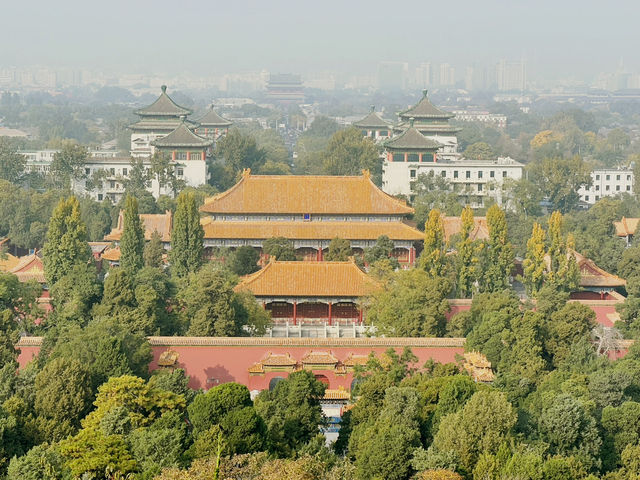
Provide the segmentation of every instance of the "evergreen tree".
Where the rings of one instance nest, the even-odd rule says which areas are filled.
[[[445,245],[444,228],[441,213],[438,209],[433,209],[429,212],[429,216],[425,226],[425,232],[424,249],[420,258],[420,266],[432,276],[436,277],[444,275],[445,263],[446,259],[445,254]]]
[[[263,253],[272,257],[279,261],[293,261],[297,260],[295,250],[292,241],[283,237],[273,237],[265,240],[262,247]]]
[[[143,257],[145,266],[149,267],[158,268],[163,265],[163,259],[164,249],[161,238],[160,234],[156,231],[154,231],[151,236],[150,241],[145,245]]]
[[[183,277],[198,270],[201,266],[203,261],[203,244],[204,232],[200,222],[200,217],[196,203],[194,194],[191,192],[183,192],[178,196],[172,231],[170,256],[172,273],[179,277]]]
[[[531,237],[527,242],[526,256],[523,262],[523,282],[529,294],[534,296],[541,289],[544,282],[546,266],[545,263],[545,231],[539,223],[534,223]]]
[[[513,264],[514,255],[513,248],[508,240],[507,233],[507,225],[505,213],[498,205],[495,204],[489,208],[486,215],[489,233],[488,248],[486,254],[486,265],[484,271],[484,281],[482,286],[485,291],[493,292],[504,289],[509,287],[509,277]]]
[[[573,252],[574,243],[572,237],[565,239],[562,233],[563,225],[564,221],[561,213],[555,210],[548,221],[549,248],[548,252],[549,264],[547,280],[555,289],[560,290],[569,291],[577,287],[579,283],[579,273]]]
[[[51,217],[43,250],[43,260],[46,280],[51,287],[61,278],[71,272],[75,265],[88,263],[91,257],[91,251],[87,241],[87,229],[81,218],[79,203],[75,195],[68,198],[60,200]]]
[[[253,273],[260,269],[257,262],[260,260],[260,256],[257,250],[250,246],[240,246],[234,253],[229,264],[231,270],[238,275],[242,276]]]
[[[144,266],[143,255],[145,243],[144,234],[144,227],[138,213],[138,203],[135,197],[128,195],[125,202],[123,225],[123,230],[120,242],[121,257],[120,260],[120,266],[131,273],[136,273]]]
[[[353,254],[349,240],[344,239],[336,237],[330,241],[326,258],[327,261],[347,261]]]
[[[459,297],[466,298],[472,294],[477,277],[479,268],[478,244],[469,237],[474,227],[474,219],[472,209],[467,205],[462,213],[461,217],[462,223],[461,238],[457,245],[457,253],[456,257],[457,263],[457,289]]]

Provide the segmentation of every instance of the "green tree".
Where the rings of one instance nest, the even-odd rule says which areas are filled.
[[[143,254],[144,264],[147,267],[158,268],[164,266],[163,256],[165,252],[160,234],[156,230],[151,234],[150,241],[146,243]]]
[[[508,239],[507,223],[505,213],[500,207],[494,205],[488,209],[486,216],[489,233],[489,238],[485,255],[484,279],[482,289],[491,292],[505,289],[509,287],[509,278],[513,267],[514,255],[513,248]]]
[[[494,151],[488,143],[484,142],[477,142],[470,145],[465,149],[463,154],[465,158],[473,160],[481,160],[488,161],[496,159],[496,155]]]
[[[591,182],[591,168],[580,156],[575,155],[571,157],[546,157],[530,164],[528,168],[532,181],[542,193],[552,204],[554,208],[564,213],[575,208],[579,200],[578,190],[583,186],[589,186]]]
[[[133,274],[140,270],[144,264],[143,256],[145,243],[144,233],[144,226],[138,214],[138,203],[135,197],[128,195],[125,202],[123,225],[123,230],[119,246],[121,251],[120,264],[121,268]]]
[[[580,273],[573,252],[573,241],[571,236],[566,240],[562,233],[563,225],[563,218],[559,211],[555,211],[550,217],[548,223],[549,247],[548,251],[549,265],[547,273],[546,281],[557,290],[571,291],[579,286]]]
[[[433,447],[442,452],[453,451],[458,457],[462,465],[467,471],[471,471],[480,455],[484,453],[490,454],[497,452],[499,446],[505,439],[516,422],[516,412],[503,393],[485,390],[476,392],[460,411],[446,416],[442,420],[433,441]],[[486,414],[492,412],[491,416]]]
[[[59,151],[55,153],[49,171],[49,177],[56,187],[67,190],[71,188],[73,180],[79,179],[84,176],[84,166],[88,156],[88,152],[87,148],[72,141],[64,141]]]
[[[248,168],[258,172],[266,160],[266,151],[259,147],[255,139],[252,135],[243,133],[238,128],[233,128],[222,138],[217,142],[214,155],[217,161],[213,169],[211,177],[213,182],[213,185],[221,190],[225,190],[231,187],[235,183],[237,175],[244,169]]]
[[[579,303],[568,303],[559,310],[553,313],[547,327],[545,348],[552,357],[554,365],[558,366],[568,357],[575,344],[582,339],[590,339],[590,332],[596,326],[595,315],[594,311],[587,306]]]
[[[441,336],[444,332],[446,320],[445,314],[450,310],[446,297],[452,289],[449,281],[441,277],[432,277],[424,271],[419,269],[397,271],[394,275],[388,287],[372,295],[371,303],[367,310],[367,317],[369,321],[383,332],[393,336],[404,337]]]
[[[609,405],[602,410],[602,416],[601,421],[605,434],[605,460],[608,461],[610,467],[620,466],[622,454],[627,446],[640,444],[640,403],[632,401],[628,401],[617,407]]]
[[[250,246],[242,246],[237,248],[232,257],[229,266],[234,273],[241,276],[253,273],[260,269],[258,263],[260,259],[260,255],[254,247]]]
[[[536,295],[544,283],[546,267],[545,258],[546,251],[545,246],[545,232],[539,223],[534,223],[531,237],[527,242],[527,247],[526,256],[523,262],[523,281],[529,294]]]
[[[258,414],[265,420],[267,427],[267,445],[270,451],[279,456],[290,456],[317,434],[319,428],[324,422],[320,401],[324,394],[325,388],[323,383],[315,379],[312,372],[304,370],[297,372],[291,373],[287,379],[280,381],[272,391],[266,390],[261,392],[255,400],[255,407]]]
[[[323,153],[323,161],[322,163],[323,173],[330,175],[360,175],[363,170],[367,170],[371,172],[375,184],[381,184],[382,167],[382,163],[378,149],[375,144],[368,139],[362,136],[361,132],[355,128],[349,128],[349,129],[337,131],[332,137]]]
[[[353,254],[350,242],[351,241],[337,237],[330,241],[327,254],[325,259],[328,261],[347,261]]]
[[[393,242],[387,235],[382,235],[377,238],[375,245],[364,250],[364,259],[367,264],[371,265],[381,260],[391,260],[394,268],[398,268],[398,262],[396,258],[391,256],[395,246]]]
[[[283,237],[275,237],[264,240],[262,247],[263,253],[281,261],[293,261],[297,260],[294,247],[293,246],[293,242]]]
[[[183,277],[192,272],[196,271],[201,267],[203,260],[204,238],[204,232],[200,221],[200,217],[198,209],[196,205],[195,197],[192,192],[185,192],[178,196],[176,212],[174,218],[171,239],[171,249],[169,253],[172,273],[179,277]]]
[[[10,462],[7,474],[7,480],[67,480],[71,474],[65,465],[64,460],[55,446],[44,443],[31,448],[25,455],[18,457],[13,457]]]
[[[13,183],[17,183],[22,177],[24,173],[26,164],[26,160],[25,156],[19,153],[17,146],[6,137],[0,137],[0,179],[6,180]]]
[[[87,264],[91,257],[91,251],[87,242],[87,229],[81,219],[79,203],[76,197],[71,196],[66,199],[61,199],[54,211],[50,221],[45,243],[43,249],[43,261],[45,273],[48,284],[52,286],[65,275],[69,274],[75,265]]]
[[[420,267],[434,277],[443,276],[446,264],[446,248],[444,236],[444,228],[442,218],[440,211],[436,209],[432,209],[429,213],[429,217],[425,225],[425,233],[424,248],[420,258]]]
[[[71,322],[83,326],[87,324],[91,318],[92,307],[99,302],[102,296],[103,285],[99,280],[95,266],[91,264],[75,264],[68,274],[61,277],[50,289],[54,311],[50,314],[56,323],[63,322]]]
[[[90,386],[89,375],[84,365],[73,359],[68,359],[61,357],[48,362],[35,378],[35,408],[44,438],[54,441],[58,441],[73,433],[80,425],[80,421],[89,410],[93,396]]]
[[[207,265],[198,272],[189,274],[177,295],[184,321],[189,325],[187,334],[193,336],[231,336],[239,333],[235,320],[236,313],[232,301],[234,297],[233,286],[228,275],[222,270],[214,265]]]
[[[470,235],[474,227],[474,222],[473,211],[468,205],[463,211],[461,217],[462,222],[461,237],[456,246],[457,251],[456,256],[456,265],[457,269],[456,280],[456,287],[458,295],[462,298],[470,296],[474,290],[474,286],[479,274],[480,260],[479,256],[480,250],[479,245],[475,241],[471,239]]]

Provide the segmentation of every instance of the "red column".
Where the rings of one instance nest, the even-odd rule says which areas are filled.
[[[408,160],[408,153],[405,152],[404,155],[404,162],[407,162]]]
[[[176,159],[176,151],[172,151],[172,161],[175,161]]]
[[[297,301],[294,301],[293,306],[293,322],[295,326],[297,323]]]
[[[415,248],[413,247],[412,246],[409,250],[409,264],[412,265],[415,263]]]
[[[359,324],[362,325],[363,323],[363,310],[361,307],[358,312],[359,318]]]
[[[332,324],[332,302],[329,302],[328,305],[328,323],[330,327]]]
[[[266,309],[266,303],[264,302],[262,302],[262,306],[265,311]]]
[[[423,154],[421,153],[419,153],[419,162],[422,163],[423,161]]]
[[[323,249],[320,247],[319,246],[317,253],[317,261],[323,261]]]
[[[189,150],[187,153],[187,160],[191,160],[190,159],[191,152]]]
[[[204,149],[201,153],[201,160],[204,161],[205,159],[205,153]]]
[[[206,137],[208,134],[208,128],[205,128],[205,133],[204,131]]]

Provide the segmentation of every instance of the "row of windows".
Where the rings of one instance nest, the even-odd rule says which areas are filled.
[[[621,191],[621,187],[620,185],[616,185],[615,187],[615,191]],[[605,185],[605,191],[611,191],[610,185]],[[600,191],[600,185],[595,185],[595,191]],[[630,185],[626,185],[626,191],[631,191],[631,187]]]
[[[179,167],[176,170],[176,175],[179,176],[183,176],[184,172],[183,168]],[[116,174],[116,169],[111,167],[108,171],[111,176],[115,176]],[[122,175],[127,177],[128,173],[128,168],[122,168]],[[91,174],[91,169],[89,168],[85,168],[85,172],[86,176]],[[147,168],[144,170],[147,172],[151,169]],[[95,170],[98,171],[99,169]]]
[[[609,181],[611,176],[612,175],[606,174],[605,176],[605,180]],[[621,180],[621,176],[622,175],[618,174],[616,176],[616,181],[620,181]],[[626,178],[627,181],[631,181],[631,175],[627,173]],[[601,175],[600,174],[596,174],[596,180],[600,180]]]
[[[464,172],[464,178],[468,179],[472,179],[472,172],[468,170]],[[484,179],[484,171],[477,171],[477,179]],[[412,169],[410,172],[410,178],[416,178],[417,174],[417,170]],[[489,178],[496,178],[496,173],[493,169],[487,173],[489,173]],[[456,179],[460,178],[458,170],[453,170],[453,178]],[[446,178],[447,176],[447,171],[443,169],[440,173],[441,177]],[[502,171],[502,178],[507,178],[507,171]]]

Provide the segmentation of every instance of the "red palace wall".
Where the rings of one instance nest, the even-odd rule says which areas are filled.
[[[177,368],[183,368],[190,377],[189,387],[196,389],[208,389],[221,383],[234,382],[244,384],[251,390],[259,390],[268,389],[270,380],[275,377],[288,377],[289,371],[266,371],[262,374],[249,374],[249,368],[264,359],[270,354],[289,354],[301,367],[303,357],[310,352],[330,353],[342,363],[351,355],[368,355],[372,352],[379,356],[392,347],[400,354],[406,345],[418,358],[417,366],[421,366],[430,359],[443,363],[455,362],[456,355],[464,352],[464,339],[438,338],[405,339],[365,338],[350,339],[342,338],[317,339],[305,338],[212,338],[150,337],[154,357],[150,365],[151,370],[158,368],[158,360],[163,351],[172,350],[178,354]],[[314,374],[327,376],[330,389],[344,388],[350,391],[353,373],[349,371],[343,374],[337,374],[332,367],[328,369],[313,369]]]

